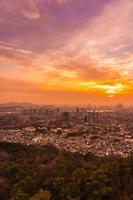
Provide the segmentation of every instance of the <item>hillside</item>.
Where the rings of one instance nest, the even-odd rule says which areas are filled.
[[[133,193],[132,189],[133,179],[133,157],[127,158],[113,157],[99,158],[89,154],[85,156],[76,153],[76,154],[61,151],[57,150],[54,146],[50,145],[44,146],[36,146],[34,145],[28,146],[11,143],[2,143],[1,141],[0,146],[0,200],[111,200],[129,200],[133,199]]]

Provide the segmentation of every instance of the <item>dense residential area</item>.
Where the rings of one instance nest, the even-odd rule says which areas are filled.
[[[133,200],[133,194],[133,134],[132,130],[133,116],[133,108],[124,107],[121,103],[113,107],[92,106],[82,107],[67,106],[63,107],[49,106],[39,107],[41,106],[4,106],[0,106],[0,200]]]
[[[28,145],[33,144],[38,144],[42,145],[47,144],[52,144],[56,146],[56,148],[74,153],[75,152],[80,153],[84,155],[90,153],[100,157],[111,155],[118,155],[124,157],[130,156],[133,151],[133,107],[125,107],[121,104],[117,104],[117,105],[113,107],[109,106],[95,106],[89,105],[85,107],[65,106],[60,107],[54,106],[29,106],[23,105],[15,106],[0,106],[0,141],[6,142],[10,142],[26,144]]]

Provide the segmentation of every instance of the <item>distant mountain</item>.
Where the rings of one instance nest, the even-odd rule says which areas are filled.
[[[24,107],[35,106],[35,105],[31,103],[21,102],[23,103],[12,102],[8,102],[6,103],[0,104],[0,107]]]

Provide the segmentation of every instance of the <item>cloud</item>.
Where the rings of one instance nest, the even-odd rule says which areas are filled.
[[[23,16],[29,19],[34,20],[41,18],[39,17],[41,17],[40,13],[36,12],[35,13],[35,9],[34,11],[24,11],[23,15],[25,15]]]
[[[37,0],[18,0],[20,1],[15,0],[11,0],[9,1],[5,0],[1,0],[0,5],[1,10],[1,14],[0,14],[3,18],[3,20],[7,21],[5,20],[10,19],[9,16],[15,19],[16,22],[16,20],[16,16],[18,16],[19,20],[21,16],[23,16],[31,20],[33,20],[41,18],[41,14],[39,9],[38,4],[39,1]],[[17,23],[15,22],[10,21],[12,22],[11,23],[15,24]]]
[[[50,3],[55,2],[53,3],[62,4],[67,3],[71,1],[75,1],[73,0],[49,0]]]
[[[39,10],[35,0],[29,0],[26,7],[24,8],[23,13],[24,17],[29,18],[27,19],[33,20],[40,19],[41,18],[41,14]]]
[[[132,22],[132,17],[133,1],[129,0],[121,0],[117,1],[117,2],[113,0],[110,4],[105,5],[102,13],[94,18],[85,26],[79,30],[77,30],[77,33],[68,40],[63,52],[70,52],[70,56],[71,55],[76,58],[78,63],[79,61],[83,67],[85,72],[87,71],[86,68],[98,72],[99,70],[99,75],[102,78],[100,71],[105,71],[108,77],[108,71],[112,78],[112,73],[120,76],[124,75],[124,72],[130,70],[132,67],[132,60],[129,58],[133,56],[133,47],[130,45],[133,44],[132,33],[133,35]],[[130,51],[130,56],[128,55]]]
[[[39,93],[37,92],[43,91],[35,84],[27,81],[23,81],[16,78],[11,78],[4,76],[0,76],[0,91],[3,92],[9,92],[11,91],[13,93],[17,93],[15,92],[22,93],[31,93],[35,92]]]
[[[26,81],[28,80],[32,83],[38,84],[42,89],[40,93],[46,88],[49,90],[60,91],[62,90],[67,91],[94,91],[102,93],[122,93],[133,86],[132,80],[133,74],[133,38],[132,17],[133,1],[129,0],[105,1],[109,3],[100,3],[104,1],[56,0],[28,0],[19,0],[21,1],[13,0],[9,1],[5,0],[0,1],[0,7],[2,11],[0,14],[1,19],[0,22],[1,27],[0,40],[0,75],[6,74],[6,76],[12,78],[19,77],[20,80]],[[45,17],[45,13],[47,13],[47,20]],[[71,3],[66,3],[71,1]]]

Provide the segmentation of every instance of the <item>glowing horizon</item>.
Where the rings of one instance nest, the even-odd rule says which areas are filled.
[[[128,104],[132,104],[133,98],[133,33],[132,18],[133,0],[40,0],[9,0],[1,0],[0,5],[0,83],[0,103],[12,101],[18,102],[49,103],[53,104],[78,103],[104,103],[108,104],[112,103],[121,102]]]

